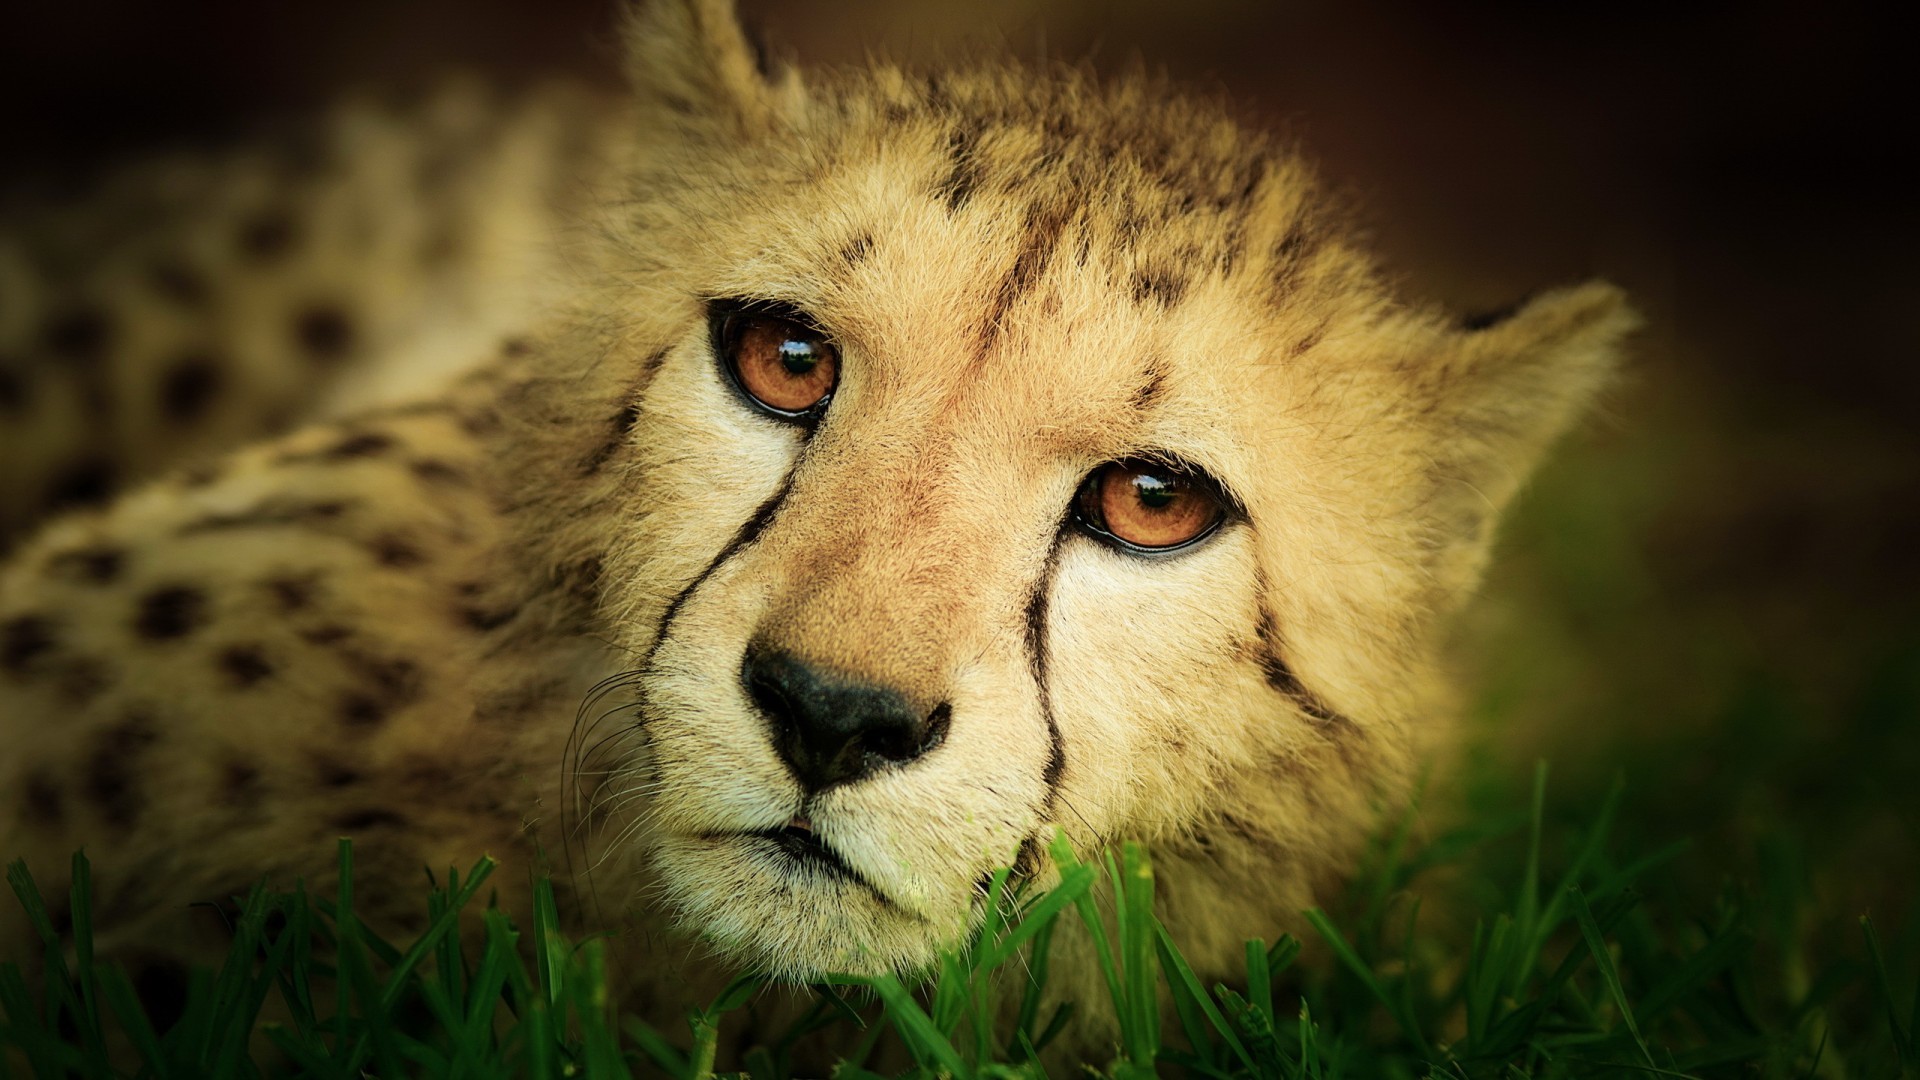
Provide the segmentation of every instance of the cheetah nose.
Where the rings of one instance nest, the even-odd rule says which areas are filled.
[[[835,676],[779,648],[756,643],[748,647],[743,661],[742,682],[748,694],[771,724],[773,747],[809,794],[859,780],[886,766],[911,762],[939,745],[946,737],[951,709],[945,702],[923,715],[897,690]]]

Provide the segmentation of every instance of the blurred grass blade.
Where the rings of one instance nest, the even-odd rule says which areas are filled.
[[[1314,908],[1304,913],[1308,921],[1332,947],[1336,955],[1384,1007],[1420,1055],[1431,1058],[1433,1054],[1423,1032],[1412,1016],[1403,1013],[1398,1000],[1381,985],[1373,970],[1357,953],[1321,910]]]
[[[951,1043],[898,979],[890,974],[872,977],[842,977],[842,981],[871,988],[885,1005],[888,1017],[914,1052],[921,1065],[934,1067],[957,1080],[969,1080],[973,1074]]]
[[[1182,988],[1191,996],[1196,1006],[1246,1068],[1251,1071],[1255,1066],[1244,1045],[1222,1015],[1163,926],[1155,922],[1154,929],[1159,957],[1170,986]],[[1196,1050],[1204,1045],[1196,1040]]]
[[[1626,1026],[1649,1066],[1658,1067],[1641,1033],[1605,939],[1584,896],[1576,886],[1569,891],[1575,914],[1589,950],[1616,1005]]]
[[[1916,1060],[1913,1030],[1903,1028],[1891,979],[1887,970],[1883,953],[1875,926],[1870,916],[1861,916],[1859,920],[1865,940],[1878,997],[1886,1015],[1896,1053],[1903,1074],[1920,1068],[1920,1060]],[[1916,1007],[1920,1009],[1920,1002],[1916,1002]]]

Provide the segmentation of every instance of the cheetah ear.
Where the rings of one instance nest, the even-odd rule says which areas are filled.
[[[1436,579],[1461,598],[1476,586],[1489,552],[1495,523],[1554,442],[1584,413],[1615,370],[1622,340],[1640,324],[1619,288],[1598,281],[1541,294],[1508,313],[1474,320],[1449,333],[1439,357],[1420,366],[1418,400],[1427,406],[1424,419],[1434,425],[1432,525],[1438,537]]]
[[[738,21],[732,0],[645,0],[629,9],[624,30],[627,72],[642,107],[661,114],[671,125],[686,128],[721,124],[739,133],[764,130],[795,114],[804,100],[798,70],[790,63],[771,61]]]

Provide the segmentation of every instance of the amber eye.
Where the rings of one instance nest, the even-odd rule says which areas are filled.
[[[772,311],[738,310],[721,315],[716,322],[716,344],[736,385],[755,402],[783,418],[810,421],[816,417],[837,384],[839,352],[822,333],[796,319]]]
[[[1162,552],[1189,544],[1211,533],[1227,515],[1223,499],[1210,481],[1154,461],[1131,459],[1102,465],[1083,482],[1075,499],[1075,516],[1089,530],[1129,548]]]

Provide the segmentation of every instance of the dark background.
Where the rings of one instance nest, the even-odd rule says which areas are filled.
[[[1139,56],[1195,83],[1230,90],[1249,120],[1295,132],[1334,180],[1358,194],[1408,291],[1474,310],[1498,306],[1536,288],[1601,274],[1626,286],[1648,318],[1627,379],[1540,479],[1511,525],[1486,599],[1465,623],[1460,651],[1481,746],[1477,790],[1490,800],[1522,780],[1536,754],[1553,759],[1556,806],[1576,816],[1616,772],[1628,778],[1628,812],[1641,835],[1700,838],[1681,874],[1739,876],[1758,859],[1797,859],[1810,895],[1834,916],[1907,913],[1920,846],[1920,735],[1920,456],[1915,184],[1907,40],[1857,6],[1780,4],[1292,3],[792,3],[748,2],[748,13],[808,62],[857,61],[871,49],[924,60],[973,42],[1115,66]],[[406,90],[458,69],[518,82],[557,74],[616,84],[609,0],[290,4],[79,2],[16,4],[0,16],[0,182],[72,177],[149,149],[232,142],[355,88]]]

